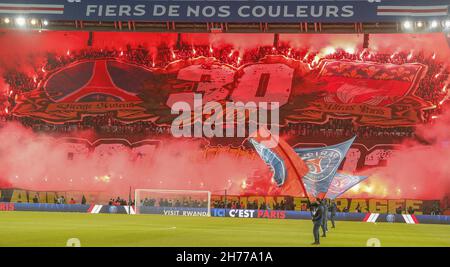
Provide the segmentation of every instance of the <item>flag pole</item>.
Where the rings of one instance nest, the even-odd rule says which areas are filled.
[[[129,188],[129,194],[128,209],[128,214],[131,215],[131,185]]]

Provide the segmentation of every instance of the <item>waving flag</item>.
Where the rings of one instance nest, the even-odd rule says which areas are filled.
[[[326,197],[332,199],[334,199],[338,197],[359,183],[368,178],[368,176],[356,176],[348,174],[342,173],[337,173],[332,181],[327,193],[326,192]]]
[[[254,146],[258,154],[266,163],[271,169],[273,173],[272,180],[273,178],[278,187],[282,188],[281,194],[295,196],[299,196],[301,192],[307,193],[301,181],[302,177],[308,172],[308,168],[304,162],[298,157],[293,149],[283,140],[279,139],[276,146],[270,148],[263,144],[264,138],[257,136],[249,139],[250,143]],[[274,138],[271,134],[269,138]]]
[[[345,142],[336,145],[319,148],[303,148],[295,149],[295,151],[306,164],[309,170],[307,174],[303,176],[303,182],[308,194],[311,196],[322,198],[326,195],[332,181],[335,176],[338,169],[346,155],[348,150],[352,144],[356,137],[356,136]]]

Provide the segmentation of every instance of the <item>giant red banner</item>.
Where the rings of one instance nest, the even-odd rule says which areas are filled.
[[[170,106],[177,101],[192,102],[194,93],[202,93],[204,103],[209,101],[280,102],[280,123],[296,122],[325,123],[330,117],[351,118],[360,125],[395,126],[413,125],[422,121],[422,111],[434,106],[414,93],[428,68],[421,64],[406,64],[400,65],[324,59],[312,66],[306,63],[282,56],[267,56],[260,61],[244,65],[237,68],[220,62],[215,59],[202,57],[189,60],[180,60],[170,63],[166,68],[149,68],[129,63],[113,58],[79,61],[66,66],[49,73],[39,88],[21,96],[13,112],[17,116],[24,116],[36,118],[55,123],[79,120],[86,116],[113,111],[117,119],[126,122],[145,120],[153,121],[160,125],[170,125],[175,116],[171,114]]]

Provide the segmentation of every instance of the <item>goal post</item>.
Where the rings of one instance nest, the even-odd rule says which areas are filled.
[[[136,214],[154,214],[186,216],[211,216],[211,191],[187,190],[150,189],[135,189],[135,206]]]

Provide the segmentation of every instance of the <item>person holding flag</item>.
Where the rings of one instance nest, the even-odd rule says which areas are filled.
[[[333,230],[335,227],[335,219],[334,219],[336,215],[337,210],[337,206],[335,201],[333,200],[332,199],[330,206],[330,218],[332,225]]]

